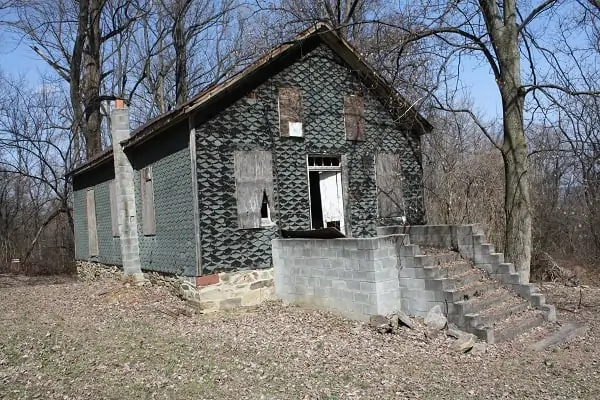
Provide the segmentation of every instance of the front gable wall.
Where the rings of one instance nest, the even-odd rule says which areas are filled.
[[[376,152],[399,153],[405,180],[403,186],[408,223],[422,223],[424,219],[419,138],[405,130],[401,130],[379,99],[366,89],[357,76],[326,45],[321,45],[256,88],[251,98],[241,98],[208,121],[196,127],[199,208],[202,249],[202,270],[207,272],[232,268],[257,268],[270,266],[270,240],[277,237],[277,227],[246,230],[238,230],[235,191],[234,166],[234,151],[247,150],[268,150],[273,152],[273,170],[275,194],[271,212],[273,220],[283,229],[310,229],[310,211],[306,154],[346,155],[349,186],[349,212],[352,237],[376,236],[377,208],[374,166]],[[280,138],[277,95],[279,87],[299,87],[303,101],[303,138]],[[344,97],[349,94],[360,94],[364,96],[365,142],[346,140],[343,115]]]

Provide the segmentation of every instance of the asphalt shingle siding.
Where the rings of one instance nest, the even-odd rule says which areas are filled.
[[[197,276],[194,239],[193,199],[190,157],[188,145],[189,136],[186,123],[173,128],[171,132],[151,141],[135,150],[133,159],[140,256],[143,269],[188,276]],[[107,264],[121,265],[120,245],[119,238],[113,238],[112,233],[108,182],[115,177],[112,162],[88,172],[75,177],[73,199],[75,226],[76,258],[80,260],[92,260]],[[156,236],[143,236],[142,225],[140,186],[140,169],[152,164],[156,223]],[[99,257],[89,258],[86,207],[86,190],[93,187],[95,194],[99,247]]]
[[[143,269],[188,276],[197,276],[194,235],[193,200],[190,155],[188,145],[189,135],[186,123],[177,126],[169,132],[135,149],[133,153],[136,204],[140,253],[140,258]],[[142,209],[140,189],[140,169],[152,165],[156,229],[156,235],[144,237],[142,226]]]
[[[403,187],[408,221],[412,223],[422,223],[424,218],[419,139],[405,131],[401,131],[378,98],[364,88],[358,77],[326,46],[322,45],[254,89],[255,98],[241,98],[211,119],[196,127],[198,182],[202,255],[202,268],[205,273],[230,269],[267,267],[271,265],[270,240],[277,236],[276,228],[240,230],[237,226],[233,152],[237,150],[269,150],[273,151],[275,186],[275,203],[272,210],[272,218],[283,229],[310,229],[310,220],[307,167],[306,162],[307,154],[347,155],[349,164],[349,188],[352,235],[356,237],[375,236],[377,220],[377,204],[375,184],[375,154],[379,151],[398,153],[401,157],[405,178]],[[303,138],[280,138],[277,102],[277,87],[291,86],[300,88],[303,101]],[[344,95],[362,93],[365,97],[365,142],[346,141],[343,115]]]
[[[424,223],[419,138],[400,128],[378,98],[363,86],[358,77],[327,46],[321,45],[256,87],[252,98],[241,98],[196,127],[198,193],[203,274],[226,270],[271,267],[271,239],[278,236],[278,227],[240,230],[237,223],[234,170],[234,150],[272,150],[275,198],[271,205],[271,218],[283,229],[310,229],[307,159],[308,154],[346,155],[348,161],[349,201],[352,235],[356,237],[376,236],[377,220],[377,204],[375,184],[375,154],[380,151],[400,154],[404,175],[403,189],[408,222],[413,224]],[[144,269],[190,276],[197,275],[195,258],[192,180],[188,143],[188,131],[186,122],[132,150],[133,160],[141,262]],[[108,264],[121,264],[119,239],[112,237],[108,183],[114,176],[112,162],[75,177],[73,197],[77,259],[88,260],[86,204],[86,189],[92,186],[95,190],[100,255],[96,260]],[[303,138],[280,138],[277,89],[286,86],[299,87],[303,103]],[[364,96],[365,122],[365,142],[346,141],[343,115],[345,95],[358,93]],[[143,236],[140,185],[140,169],[152,164],[156,223],[156,236]]]
[[[76,259],[97,261],[105,264],[116,265],[121,265],[121,253],[119,237],[113,237],[112,228],[109,192],[109,183],[114,177],[114,172],[111,164],[101,166],[91,172],[76,177],[74,182],[73,203],[73,211],[75,227]],[[88,189],[94,190],[98,239],[99,256],[89,257],[88,238],[86,195]]]

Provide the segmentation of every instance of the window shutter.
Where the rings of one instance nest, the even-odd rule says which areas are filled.
[[[146,167],[141,170],[140,175],[142,206],[142,216],[143,234],[147,236],[156,234],[155,209],[154,199],[153,180],[152,167]]]
[[[394,154],[378,154],[376,161],[376,181],[378,205],[379,217],[386,218],[384,217],[404,216],[404,202],[402,190],[402,171],[401,162],[399,156]]]
[[[362,96],[345,96],[344,101],[344,118],[347,140],[360,141],[365,141],[364,124],[365,126],[364,117],[364,101]]]
[[[264,193],[266,193],[268,202],[272,207],[273,201],[273,188],[272,157],[271,153],[267,151],[236,151],[234,154],[234,164],[235,174],[238,226],[241,229],[246,229],[259,228],[261,221],[261,211]],[[273,216],[273,210],[271,207],[271,212]]]
[[[88,231],[88,246],[89,256],[99,256],[98,240],[97,227],[96,221],[95,198],[95,194],[93,189],[87,191],[86,195]]]
[[[303,135],[302,128],[302,116],[303,112],[302,105],[302,97],[299,88],[287,87],[285,88],[279,88],[278,98],[279,102],[280,128],[280,135],[283,137],[287,137],[291,136],[300,137]]]
[[[111,213],[111,219],[112,233],[113,237],[119,237],[120,235],[118,221],[118,211],[117,202],[116,189],[116,185],[114,180],[109,182],[109,193]]]

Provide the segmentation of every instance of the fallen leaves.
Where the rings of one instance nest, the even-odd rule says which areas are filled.
[[[428,329],[420,319],[413,319],[413,329],[400,327],[394,335],[380,335],[367,325],[323,312],[271,303],[259,307],[205,315],[194,314],[194,310],[161,287],[126,287],[123,282],[108,280],[32,286],[4,286],[0,293],[0,398],[146,398],[266,399],[477,398],[555,398],[560,397],[599,398],[600,384],[594,362],[600,358],[596,332],[600,318],[593,308],[582,308],[581,317],[590,320],[590,334],[566,346],[543,352],[531,352],[527,347],[556,327],[552,325],[536,329],[511,342],[479,349],[477,342],[466,354],[453,349],[456,340],[440,332],[434,337],[426,337]],[[578,293],[564,292],[556,291],[564,303],[577,302]],[[584,298],[586,306],[597,307],[600,301],[590,294]]]

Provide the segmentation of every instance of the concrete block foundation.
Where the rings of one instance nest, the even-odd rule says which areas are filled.
[[[282,300],[335,311],[355,319],[366,320],[372,315],[380,314],[384,315],[399,310],[401,306],[400,287],[398,275],[398,256],[407,242],[405,235],[389,235],[373,238],[356,238],[321,240],[309,239],[277,239],[272,241],[276,296]]]

